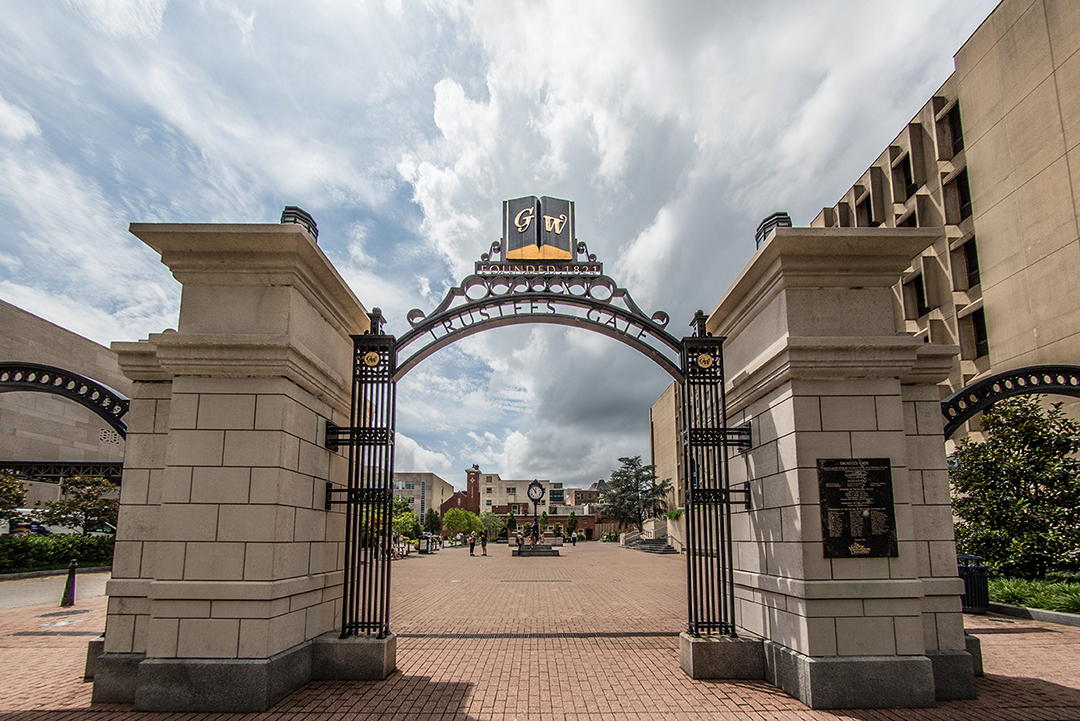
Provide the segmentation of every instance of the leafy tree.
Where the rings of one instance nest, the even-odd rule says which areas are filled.
[[[512,510],[511,509],[506,520],[506,526],[510,533],[515,533],[517,526],[517,521],[515,516]]]
[[[46,502],[42,507],[41,516],[45,524],[77,528],[82,535],[87,535],[98,528],[103,523],[115,525],[117,521],[118,503],[116,497],[117,485],[104,478],[96,477],[75,477],[63,479],[60,484],[62,500]]]
[[[574,511],[571,511],[567,519],[566,525],[566,529],[568,533],[573,533],[577,529],[578,523],[578,519]]]
[[[546,511],[540,514],[539,521],[539,526],[542,530],[548,528],[548,515]]]
[[[480,519],[475,514],[460,508],[454,508],[447,511],[443,518],[443,528],[452,534],[463,533],[467,534],[474,531],[479,531],[483,529]]]
[[[0,520],[13,520],[21,517],[15,510],[23,507],[25,501],[26,489],[24,484],[19,480],[13,477],[0,474]]]
[[[1080,425],[1064,416],[1059,402],[1044,412],[1036,396],[1021,396],[1000,401],[983,413],[984,442],[961,440],[950,460],[949,474],[952,485],[958,551],[984,557],[997,574],[1034,578],[1044,576],[1048,570],[1067,568],[1076,562],[1069,555],[1080,548],[1080,462],[1074,456],[1080,449]]]
[[[392,516],[397,516],[401,514],[412,510],[411,505],[413,500],[413,496],[403,495],[396,495],[393,497]]]
[[[506,521],[501,517],[489,511],[486,511],[480,514],[479,518],[482,524],[483,528],[487,533],[490,538],[497,537],[501,531],[506,525]]]
[[[668,508],[667,498],[671,491],[671,479],[657,481],[654,465],[642,465],[641,456],[618,458],[622,465],[620,469],[613,471],[604,493],[603,503],[599,504],[600,513],[603,518],[642,530],[645,520],[664,514]]]
[[[425,515],[423,526],[424,531],[431,534],[439,534],[442,529],[442,520],[438,512],[435,508],[429,508]]]
[[[396,535],[404,536],[410,538],[417,538],[421,535],[419,522],[415,513],[410,510],[395,515],[392,520],[392,524],[393,530]]]

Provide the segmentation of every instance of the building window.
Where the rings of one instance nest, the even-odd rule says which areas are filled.
[[[964,149],[964,141],[960,115],[959,104],[957,101],[947,113],[946,120],[950,135],[952,152],[954,156]]]
[[[972,203],[967,170],[966,168],[956,174],[953,179],[944,186],[944,196],[946,224],[956,225],[972,215]]]
[[[979,308],[970,315],[974,337],[976,358],[984,357],[989,355],[988,338],[984,309]]]
[[[506,491],[507,495],[516,495],[516,487],[507,487]]]
[[[492,501],[493,500],[489,499],[485,501],[487,506],[491,506],[492,505]]]
[[[960,341],[961,347],[961,356],[966,360],[973,360],[985,357],[989,355],[988,335],[984,309],[978,308],[972,312],[959,318]]]
[[[492,487],[486,487],[485,492],[490,495],[491,493],[492,495],[493,491]]]
[[[917,211],[913,211],[904,216],[901,221],[897,222],[896,226],[899,228],[907,227],[908,228],[913,228],[918,227]]]
[[[974,237],[962,245],[963,251],[963,255],[966,268],[967,282],[969,288],[979,285],[981,280],[976,242]]]
[[[903,284],[903,291],[905,311],[905,315],[910,321],[924,316],[931,311],[927,303],[924,281],[921,273]]]
[[[414,490],[415,482],[411,481],[393,481],[393,490]]]
[[[564,491],[560,489],[552,489],[550,492],[550,503],[562,503],[564,499]]]
[[[961,221],[972,215],[971,197],[966,167],[956,178],[956,185],[959,204],[959,216]]]
[[[906,200],[912,196],[916,191],[917,187],[914,181],[910,154],[905,154],[893,169],[893,180],[894,186],[901,190],[902,199]]]

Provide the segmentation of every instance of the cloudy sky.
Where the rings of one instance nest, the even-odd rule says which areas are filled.
[[[752,254],[754,229],[765,215],[784,209],[802,226],[847,189],[953,70],[952,55],[994,7],[996,0],[813,0],[465,2],[454,0],[327,0],[309,3],[237,0],[0,0],[0,298],[102,343],[137,339],[176,325],[180,288],[154,253],[125,231],[129,222],[277,222],[284,205],[301,205],[317,219],[322,247],[366,307],[382,307],[391,333],[404,334],[409,309],[431,310],[498,236],[502,200],[527,195],[550,195],[576,201],[578,235],[645,312],[668,311],[674,335],[686,335],[694,309],[711,307]],[[460,488],[472,463],[506,478],[546,478],[577,487],[608,477],[622,455],[648,455],[648,409],[671,380],[657,365],[616,341],[581,330],[531,325],[488,331],[451,346],[417,366],[398,387],[398,471],[433,471]]]

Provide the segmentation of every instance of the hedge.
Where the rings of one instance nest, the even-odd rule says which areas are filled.
[[[27,535],[0,535],[0,574],[67,568],[71,559],[76,559],[80,567],[90,567],[111,566],[115,539],[111,536],[56,535],[47,536]]]

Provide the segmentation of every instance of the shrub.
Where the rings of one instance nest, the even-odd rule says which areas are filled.
[[[15,573],[31,571],[67,568],[71,559],[76,559],[80,567],[111,566],[115,539],[111,536],[54,535],[50,536],[18,535],[0,535],[0,573]]]

